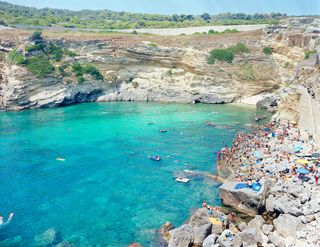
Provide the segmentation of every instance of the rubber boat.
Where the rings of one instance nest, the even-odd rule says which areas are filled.
[[[57,157],[56,160],[59,161],[65,161],[65,159],[60,157]]]
[[[158,131],[161,133],[166,133],[168,131],[163,129]]]
[[[190,180],[191,179],[181,177],[177,177],[176,179],[175,177],[175,181],[184,183],[188,183]]]

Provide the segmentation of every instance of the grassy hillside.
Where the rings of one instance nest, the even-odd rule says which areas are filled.
[[[134,28],[132,29],[147,28],[182,27],[210,25],[249,24],[272,23],[287,15],[278,13],[264,14],[258,14],[250,15],[242,13],[226,13],[213,16],[206,13],[197,16],[191,15],[170,15],[148,14],[140,14],[124,12],[116,12],[108,10],[86,10],[76,11],[57,9],[46,8],[40,9],[15,5],[5,2],[0,1],[0,24],[5,25],[15,25],[20,24],[34,26],[54,26],[65,27],[88,28],[115,29]]]

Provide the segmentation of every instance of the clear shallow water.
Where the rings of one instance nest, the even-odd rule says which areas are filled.
[[[77,246],[125,246],[133,241],[140,242],[145,246],[154,246],[155,230],[167,220],[179,225],[188,217],[190,208],[200,206],[203,199],[207,199],[211,203],[219,204],[218,189],[219,184],[205,179],[193,181],[186,185],[177,183],[173,180],[173,172],[185,169],[211,172],[215,170],[215,152],[225,144],[230,144],[234,135],[240,130],[245,130],[244,124],[253,123],[254,109],[228,105],[200,105],[133,103],[92,103],[54,109],[33,110],[22,112],[0,113],[0,172],[1,176],[0,197],[0,213],[7,216],[11,210],[15,212],[14,219],[8,227],[0,230],[0,240],[18,235],[22,237],[22,246],[31,246],[34,236],[43,232],[49,228],[53,228],[61,233],[64,239],[69,240]],[[147,155],[162,155],[162,162],[153,162],[147,159]],[[206,127],[204,122],[208,120],[217,123],[218,127]],[[56,161],[57,156],[65,158],[65,162]],[[159,129],[168,129],[168,133],[159,133]],[[150,121],[155,125],[147,125]]]

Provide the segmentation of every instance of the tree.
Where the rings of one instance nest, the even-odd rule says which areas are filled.
[[[207,13],[203,13],[201,16],[201,17],[204,21],[209,22],[211,20],[211,16]]]

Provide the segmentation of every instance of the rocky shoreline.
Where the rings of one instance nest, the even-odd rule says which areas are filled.
[[[225,246],[302,246],[316,247],[320,245],[320,238],[317,233],[320,228],[320,188],[315,178],[320,171],[320,158],[312,158],[312,154],[319,151],[308,133],[301,133],[299,129],[287,123],[277,123],[270,124],[264,128],[259,128],[248,134],[240,133],[235,140],[231,149],[222,149],[220,167],[232,170],[232,175],[227,178],[220,188],[220,195],[224,204],[232,207],[235,211],[244,213],[254,217],[251,221],[246,223],[239,218],[232,220],[229,215],[222,213],[219,208],[206,205],[202,208],[197,210],[190,218],[187,223],[175,229],[167,222],[162,228],[169,247],[196,246],[212,247]],[[305,169],[306,175],[301,175],[299,169]],[[259,183],[262,187],[257,191],[254,186]]]

